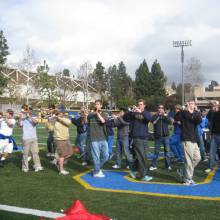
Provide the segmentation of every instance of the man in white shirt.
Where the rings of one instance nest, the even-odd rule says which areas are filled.
[[[41,171],[43,170],[43,166],[42,168],[39,156],[39,150],[37,136],[36,126],[38,123],[36,119],[37,118],[32,115],[32,109],[33,108],[25,106],[27,107],[22,112],[20,115],[19,120],[19,126],[23,127],[22,128],[23,134],[22,133],[23,147],[23,152],[22,167],[22,171],[24,172],[28,172],[29,170],[28,157],[30,153],[33,158],[35,172]]]
[[[14,118],[13,119],[14,112],[10,109],[8,109],[5,114],[6,115],[1,114],[0,117],[0,165],[3,166],[3,162],[6,158],[8,154],[12,153],[14,144],[16,146],[14,139],[12,137],[13,129],[15,125],[16,122]]]

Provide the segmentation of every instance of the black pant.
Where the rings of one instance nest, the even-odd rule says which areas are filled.
[[[49,132],[48,134],[47,143],[48,152],[51,153],[53,153],[54,155],[55,151],[55,146],[54,141],[53,132]]]
[[[146,155],[146,152],[147,140],[145,139],[134,138],[133,141],[132,146],[134,154],[134,162],[133,162],[131,167],[132,171],[136,171],[139,170],[141,178],[147,175]]]

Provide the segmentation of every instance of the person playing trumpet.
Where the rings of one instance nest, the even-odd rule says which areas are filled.
[[[67,118],[64,117],[64,113],[62,109],[61,109],[57,111],[54,111],[53,120],[46,122],[46,126],[49,130],[54,132],[54,139],[56,147],[56,151],[58,156],[57,160],[58,160],[57,166],[60,174],[63,175],[67,175],[70,173],[64,169],[64,161],[71,157],[72,153],[72,146],[69,139],[69,126],[71,125],[71,121]],[[54,121],[53,123],[50,121]]]

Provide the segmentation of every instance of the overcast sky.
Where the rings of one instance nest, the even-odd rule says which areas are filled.
[[[126,65],[128,73],[133,77],[135,71],[145,57],[150,69],[153,60],[157,59],[169,80],[181,81],[180,48],[173,48],[172,43],[173,40],[192,40],[192,47],[185,47],[185,59],[186,61],[193,57],[199,59],[202,64],[202,71],[208,82],[212,79],[217,80],[220,84],[220,51],[219,47],[220,37],[220,0],[214,0],[104,0],[0,0],[0,29],[2,29],[7,39],[11,54],[8,58],[8,63],[14,63],[21,59],[28,44],[35,52],[38,59],[42,61],[46,59],[50,67],[52,72],[59,71],[65,68],[69,68],[74,73],[84,61],[89,60],[94,67],[97,62],[101,61],[105,67],[118,63],[122,60]]]

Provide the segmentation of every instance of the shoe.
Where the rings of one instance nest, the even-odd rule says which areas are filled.
[[[152,171],[157,169],[157,167],[151,166],[150,166],[149,170]]]
[[[209,168],[204,171],[207,173],[209,173],[213,170]]]
[[[146,176],[148,175],[144,176],[145,177],[141,178],[141,181],[146,181],[147,182],[153,179],[151,176]]]
[[[5,155],[4,157],[3,155],[0,160],[3,161],[6,159]]]
[[[57,163],[57,159],[53,159],[55,160],[50,161],[50,163],[56,165]]]
[[[62,170],[58,173],[61,175],[68,175],[69,173],[69,172],[65,170]]]
[[[32,157],[30,156],[28,156],[28,162],[31,161]]]
[[[202,159],[202,162],[207,162],[208,160],[206,157],[203,161]]]
[[[131,178],[136,179],[136,176],[137,172],[135,171],[130,171],[130,174]]]
[[[44,170],[44,168],[40,166],[40,167],[35,168],[35,172],[38,172]]]
[[[81,162],[83,163],[80,165],[85,166],[87,165],[87,162]]]
[[[47,157],[51,157],[51,153],[47,153],[46,156]]]
[[[101,170],[99,172],[93,175],[93,177],[101,178],[105,177],[105,176]]]
[[[129,164],[128,166],[127,164],[126,169],[130,169]]]
[[[25,168],[21,170],[23,171],[21,172],[28,172],[30,170],[26,168]]]
[[[170,166],[166,169],[168,169],[168,171],[172,171],[172,168]]]
[[[116,164],[111,167],[115,169],[120,169],[122,167]]]
[[[194,180],[189,181],[191,182],[191,186],[195,186],[198,185],[195,181],[194,183]]]
[[[53,153],[52,152],[50,156],[52,157],[55,157],[55,154]]]
[[[192,180],[186,180],[183,184],[183,185],[188,186],[195,186],[199,184],[197,184]]]

